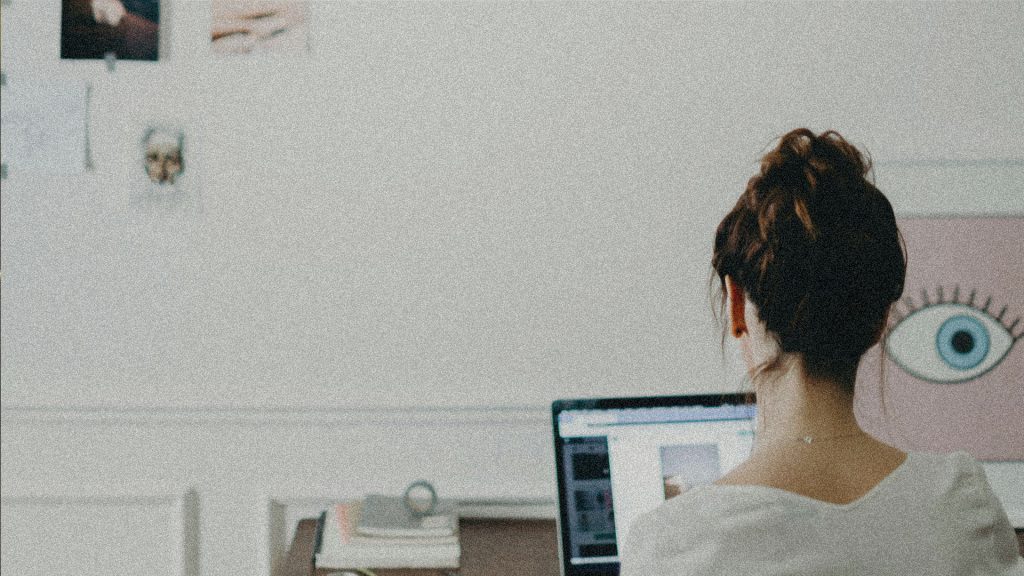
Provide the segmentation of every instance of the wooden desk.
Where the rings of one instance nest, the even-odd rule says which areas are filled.
[[[533,576],[559,576],[559,570],[555,520],[526,520],[460,519],[460,541],[462,549],[461,565],[457,572],[461,576],[491,576],[511,574],[529,574]],[[313,569],[314,550],[317,518],[302,519],[298,525],[281,576],[326,576],[331,569]],[[389,569],[374,571],[380,576],[443,576],[452,571],[431,569]]]
[[[510,574],[527,574],[539,576],[559,576],[557,544],[554,520],[500,520],[462,519],[460,523],[462,551],[462,562],[457,574],[461,576],[492,576]],[[299,521],[281,576],[326,576],[331,570],[313,568],[314,545],[318,519],[312,518]],[[448,574],[447,570],[416,569],[375,570],[379,576],[442,576]],[[1016,529],[1020,553],[1024,557],[1024,529]]]

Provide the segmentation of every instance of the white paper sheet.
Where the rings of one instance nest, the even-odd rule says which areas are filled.
[[[87,120],[88,90],[86,84],[79,81],[41,82],[28,79],[13,78],[8,74],[3,89],[0,107],[3,136],[0,154],[9,171],[24,173],[69,174],[85,171],[87,158]]]

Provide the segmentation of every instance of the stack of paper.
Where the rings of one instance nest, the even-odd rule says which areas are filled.
[[[357,501],[336,504],[326,511],[320,547],[316,555],[316,566],[327,568],[458,568],[462,549],[459,544],[457,515],[452,511],[444,512],[421,518],[422,530],[409,526],[389,526],[379,518],[367,524],[361,521],[364,508],[374,512],[382,502],[375,502],[371,496],[365,503]]]

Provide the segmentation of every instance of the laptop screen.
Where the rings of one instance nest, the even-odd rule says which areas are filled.
[[[552,406],[560,513],[559,528],[562,573],[567,576],[618,575],[619,545],[636,517],[693,486],[713,482],[749,456],[753,443],[755,407],[750,396],[743,394],[641,398],[616,398],[555,401]]]

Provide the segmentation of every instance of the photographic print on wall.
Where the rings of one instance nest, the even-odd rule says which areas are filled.
[[[160,9],[158,0],[62,0],[61,59],[104,59],[107,54],[113,54],[117,59],[153,61],[158,59]]]
[[[274,53],[281,54],[296,54],[308,51],[308,2],[292,0],[211,0],[211,48],[214,53],[221,54]]]
[[[859,370],[857,386],[857,414],[866,431],[905,450],[932,451],[967,451],[976,458],[989,461],[1024,460],[1024,341],[1024,259],[1021,255],[1024,217],[983,217],[961,218],[902,218],[899,223],[907,247],[908,265],[905,289],[890,318],[885,348],[884,370],[880,370],[878,349],[869,352]]]

